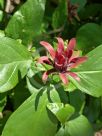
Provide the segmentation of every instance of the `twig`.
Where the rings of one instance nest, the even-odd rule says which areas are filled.
[[[64,24],[63,26],[57,29],[55,29],[47,33],[49,35],[56,33],[62,32],[64,28]]]

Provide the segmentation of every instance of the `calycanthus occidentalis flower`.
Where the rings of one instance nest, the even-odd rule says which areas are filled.
[[[45,71],[42,77],[42,80],[45,81],[47,80],[49,75],[52,74],[56,73],[56,71],[59,75],[61,79],[64,84],[68,84],[69,81],[67,77],[69,75],[75,79],[75,80],[80,81],[80,79],[76,73],[75,72],[71,72],[71,69],[75,68],[79,65],[86,61],[87,59],[87,57],[85,56],[81,57],[80,58],[79,53],[74,54],[74,49],[76,44],[76,40],[77,39],[73,38],[70,40],[66,49],[64,49],[64,42],[62,38],[58,37],[57,39],[58,41],[58,45],[57,50],[54,50],[54,49],[48,42],[42,41],[39,43],[44,47],[45,47],[48,52],[49,52],[50,56],[51,57],[43,56],[38,59],[38,61],[39,63],[44,64],[44,63],[52,66],[53,68],[47,71]]]

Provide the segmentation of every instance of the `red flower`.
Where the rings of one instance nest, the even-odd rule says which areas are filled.
[[[70,40],[66,49],[64,49],[64,42],[62,38],[57,38],[58,42],[58,46],[56,52],[50,44],[44,41],[41,41],[40,44],[46,48],[49,53],[51,57],[51,58],[46,56],[40,57],[38,60],[38,62],[44,64],[42,63],[48,64],[53,66],[53,68],[45,72],[44,73],[42,77],[43,81],[46,81],[48,77],[48,75],[53,73],[58,72],[60,77],[64,84],[67,84],[68,82],[67,74],[68,75],[69,75],[75,79],[79,81],[80,79],[77,75],[76,73],[70,71],[71,69],[76,67],[87,60],[87,57],[86,56],[82,57],[79,57],[79,53],[78,52],[75,56],[74,51],[74,50],[76,43],[75,37]]]

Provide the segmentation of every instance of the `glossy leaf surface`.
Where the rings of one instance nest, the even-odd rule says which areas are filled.
[[[28,42],[30,44],[32,40],[34,37],[35,36],[39,34],[41,25],[44,12],[45,6],[45,0],[27,0],[21,7],[17,12],[16,11],[12,18],[9,22],[5,31],[7,36],[11,37],[15,39],[20,39],[27,45]]]
[[[27,135],[34,136],[34,135],[39,136],[51,136],[55,134],[56,133],[57,125],[58,124],[54,124],[51,120],[50,115],[47,111],[46,106],[50,101],[55,102],[60,102],[60,100],[57,91],[53,90],[49,91],[51,90],[46,91],[42,89],[40,91],[36,92],[28,99],[23,103],[9,119],[4,129],[2,136],[8,136],[6,135],[15,136],[23,136]],[[16,127],[15,125],[16,123]],[[9,131],[10,130],[12,131]]]
[[[94,135],[93,130],[89,122],[85,116],[81,115],[80,116],[72,120],[71,120],[65,124],[65,128],[61,127],[61,128],[56,135],[57,136],[93,136]]]
[[[77,47],[82,50],[83,50],[84,53],[86,53],[93,49],[101,44],[102,44],[102,30],[101,26],[98,25],[94,23],[88,23],[84,25],[77,31],[76,39],[77,37]]]
[[[74,108],[70,105],[68,104],[64,105],[63,103],[49,103],[47,106],[49,110],[51,110],[52,113],[56,116],[59,121],[63,124],[72,116],[74,112]]]
[[[27,72],[28,68],[29,66],[30,68],[31,58],[31,57],[29,53],[25,47],[18,42],[12,39],[6,37],[2,37],[1,39],[0,37],[0,92],[4,92],[9,90],[13,88],[19,81],[20,79],[24,77]]]
[[[102,96],[102,54],[101,49],[102,51],[102,45],[100,45],[100,46],[96,48],[87,54],[88,60],[80,66],[74,70],[76,70],[76,72],[80,78],[82,80],[79,82],[77,82],[70,77],[74,84],[82,91],[93,96],[100,97],[98,96]]]

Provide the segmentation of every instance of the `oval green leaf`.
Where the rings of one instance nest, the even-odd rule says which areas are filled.
[[[49,103],[47,106],[50,111],[56,116],[59,121],[63,124],[73,115],[75,110],[74,109],[71,105],[67,104],[64,105],[63,103]]]
[[[72,120],[67,123],[66,124],[65,129],[65,133],[67,133],[71,136],[93,136],[94,135],[93,130],[90,123],[89,122],[85,116],[81,115],[80,116]]]
[[[40,29],[45,8],[45,0],[27,0],[27,3],[26,1],[16,13],[15,11],[15,13],[9,22],[5,31],[7,36],[11,37],[15,39],[20,39],[24,42],[23,43],[27,45],[28,43],[30,44],[32,40],[35,36],[39,34]]]
[[[102,45],[99,46],[87,54],[88,58],[88,60],[79,67],[76,69],[76,73],[77,73],[81,80],[82,81],[78,82],[74,80],[70,77],[73,83],[82,91],[93,96],[100,97],[98,96],[102,96]]]
[[[72,120],[68,121],[65,125],[65,127],[61,127],[57,133],[56,136],[94,136],[94,133],[90,123],[89,122],[85,116],[81,115],[80,116]]]
[[[60,102],[59,96],[56,90],[51,90],[46,91],[45,89],[41,89],[41,90],[35,93],[20,106],[11,116],[6,124],[5,128],[4,128],[2,136],[27,136],[35,136],[33,135],[40,136],[54,136],[56,132],[57,128],[57,124],[54,124],[51,120],[49,113],[50,112],[47,112],[46,106],[50,101],[55,102]]]
[[[25,76],[29,67],[30,67],[31,59],[31,57],[29,53],[25,47],[15,40],[5,37],[1,37],[3,38],[0,38],[0,92],[4,92],[9,90],[13,88],[19,81],[19,80]]]
[[[99,45],[102,44],[102,31],[101,26],[98,25],[94,23],[88,23],[84,25],[77,31],[76,39],[77,37],[77,47],[82,50],[83,50],[83,53],[86,53],[90,51]]]

